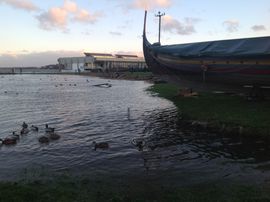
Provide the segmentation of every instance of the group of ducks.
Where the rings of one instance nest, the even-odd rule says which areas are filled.
[[[46,124],[45,127],[45,135],[42,136],[38,139],[40,143],[49,143],[50,140],[58,140],[60,137],[61,136],[56,133],[55,132],[55,128],[48,127],[48,124]]]
[[[28,128],[28,124],[27,124],[24,122],[23,121],[22,127],[19,134],[18,135],[15,131],[11,133],[13,134],[9,136],[4,139],[0,139],[0,142],[5,145],[12,145],[16,144],[20,137],[27,134],[31,131],[38,132],[39,130],[39,128],[37,126],[31,125],[30,129]],[[47,143],[51,140],[56,140],[60,138],[60,136],[59,135],[55,133],[55,129],[50,127],[49,128],[47,123],[45,126],[45,135],[39,137],[38,141],[41,143]]]
[[[27,124],[24,122],[23,121],[22,128],[20,131],[20,134],[17,134],[15,131],[9,136],[4,139],[0,139],[0,142],[5,145],[12,145],[16,144],[20,137],[27,134],[31,131],[38,132],[39,130],[39,128],[37,126],[31,125],[30,129],[28,128],[28,124]],[[47,125],[49,124],[45,124],[45,130],[44,128],[45,134],[37,139],[41,143],[49,143],[51,139],[52,140],[58,140],[60,137],[61,136],[56,133],[55,132],[55,128],[52,128]],[[97,149],[101,149],[104,150],[109,149],[109,144],[106,142],[102,142],[96,143],[98,142],[93,141],[93,145],[95,152]],[[142,147],[143,149],[144,143],[143,141],[138,139],[136,141],[135,138],[132,142],[132,144],[139,148],[141,151]]]

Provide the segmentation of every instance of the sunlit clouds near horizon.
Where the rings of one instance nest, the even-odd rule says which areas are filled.
[[[69,0],[40,1],[36,0],[0,0],[0,9],[1,15],[0,24],[1,28],[0,37],[0,67],[19,66],[40,66],[57,63],[57,58],[68,56],[82,56],[84,52],[124,53],[142,55],[142,34],[144,10],[148,10],[147,29],[147,36],[150,42],[156,42],[158,33],[158,18],[154,16],[159,11],[167,13],[162,19],[162,27],[161,40],[162,44],[186,43],[203,41],[253,37],[270,35],[270,0],[264,0],[255,1],[251,0],[225,1],[204,0],[206,1],[188,0],[102,0],[97,1]]]

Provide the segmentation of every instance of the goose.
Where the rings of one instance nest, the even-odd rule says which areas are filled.
[[[93,142],[95,152],[97,148],[98,149],[108,149],[109,148],[109,144],[107,142],[103,142],[97,143],[94,141]]]
[[[21,135],[24,135],[29,133],[29,129],[27,128],[22,128],[20,132]]]
[[[49,125],[47,123],[45,126],[45,132],[49,133],[53,133],[55,129],[47,126]]]
[[[27,124],[24,122],[23,121],[22,128],[28,128],[28,124]]]
[[[12,138],[16,139],[17,140],[21,139],[19,138],[21,137],[17,134],[16,133],[14,130],[12,133]]]
[[[145,141],[142,139],[132,139],[131,143],[135,146],[138,147],[138,148],[140,152],[143,148],[145,144]]]
[[[38,141],[41,143],[49,143],[49,138],[46,136],[42,136],[40,137],[39,137]]]
[[[57,134],[53,132],[53,134],[52,132],[49,136],[51,140],[56,140],[60,139],[60,135]]]
[[[17,139],[12,137],[8,137],[4,139],[0,139],[1,143],[7,145],[12,145],[17,143]]]
[[[31,128],[32,132],[33,131],[39,132],[37,131],[39,130],[37,126],[32,125]]]

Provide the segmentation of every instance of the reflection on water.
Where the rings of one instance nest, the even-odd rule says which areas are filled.
[[[4,138],[15,130],[19,130],[23,121],[40,127],[39,132],[31,132],[21,138],[16,146],[0,146],[0,179],[5,180],[21,179],[27,177],[38,178],[59,175],[66,173],[70,175],[92,176],[99,175],[111,175],[135,177],[141,179],[168,181],[171,183],[186,184],[210,181],[235,180],[253,182],[263,182],[269,179],[270,151],[269,145],[266,141],[235,137],[224,137],[218,134],[210,134],[203,131],[199,132],[179,128],[177,121],[177,110],[170,102],[160,98],[152,96],[144,90],[150,85],[140,81],[126,81],[108,80],[78,76],[48,75],[12,75],[0,77],[1,88],[0,97],[0,138]],[[45,123],[56,128],[56,132],[61,135],[61,139],[45,144],[40,144],[37,138],[44,134]],[[94,151],[92,141],[109,143],[109,149]],[[112,88],[100,88],[93,86],[100,83],[112,83]]]

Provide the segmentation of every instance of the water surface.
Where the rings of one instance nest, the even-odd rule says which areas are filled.
[[[172,103],[164,99],[152,95],[145,90],[151,85],[142,81],[109,80],[83,76],[65,75],[5,75],[0,77],[0,125],[0,137],[3,138],[9,135],[14,130],[19,131],[23,122],[40,127],[38,132],[32,132],[22,137],[16,146],[0,146],[0,180],[16,180],[28,178],[46,178],[58,176],[64,173],[73,176],[122,176],[140,181],[166,182],[184,185],[198,183],[232,181],[255,183],[267,182],[269,178],[270,161],[270,147],[262,140],[223,137],[218,134],[210,134],[203,132],[183,131],[177,124],[177,110]],[[55,128],[61,138],[48,144],[40,144],[37,139],[44,134],[44,127],[46,123]],[[93,141],[100,142],[108,142],[110,149],[93,151]],[[106,83],[112,84],[112,88],[100,88],[92,85]],[[143,142],[143,146],[140,148],[131,143],[134,139]]]

